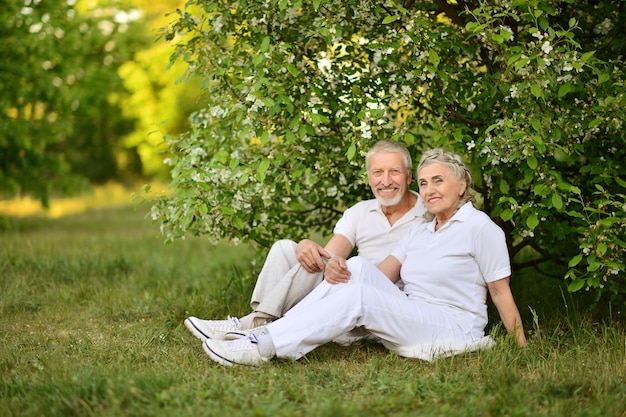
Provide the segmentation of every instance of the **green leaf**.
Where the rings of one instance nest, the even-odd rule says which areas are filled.
[[[587,52],[582,54],[580,60],[578,61],[586,62],[588,61],[594,56],[595,52],[593,51],[589,52]]]
[[[503,211],[500,216],[503,221],[508,221],[513,217],[514,213],[514,212],[512,209],[508,208],[504,210]]]
[[[599,118],[595,118],[588,124],[588,128],[593,128],[597,126],[601,123],[602,120]]]
[[[548,188],[544,185],[546,184],[537,183],[533,188],[533,194],[538,196],[542,196],[546,194],[546,189]]]
[[[539,224],[539,219],[537,215],[535,214],[530,214],[526,220],[526,224],[529,229],[534,230]]]
[[[553,207],[557,209],[557,210],[561,210],[563,207],[563,201],[561,195],[557,193],[553,193],[551,199]]]
[[[596,243],[596,247],[598,251],[599,254],[603,256],[606,254],[608,248],[607,245],[601,242]]]
[[[263,53],[259,53],[253,58],[252,62],[254,66],[257,66],[266,60],[265,56]]]
[[[356,146],[353,142],[348,149],[346,155],[348,160],[351,161],[353,160],[356,153]]]
[[[434,49],[430,49],[429,52],[429,61],[436,67],[438,66],[440,62],[440,58],[436,51]]]
[[[558,98],[561,98],[573,90],[573,88],[571,82],[567,82],[559,87],[558,94]]]
[[[312,124],[314,125],[318,125],[328,123],[329,121],[328,117],[320,114],[318,113],[311,113],[310,115]]]
[[[509,192],[510,187],[509,186],[506,180],[502,179],[499,184],[500,192],[501,190],[502,194],[507,195]]]
[[[570,260],[568,264],[568,267],[572,268],[579,264],[582,260],[583,259],[583,255],[582,254],[578,254],[571,259]]]
[[[400,18],[398,15],[391,15],[393,16],[388,16],[383,19],[382,24],[384,25],[392,23],[396,21]]]
[[[541,131],[541,123],[539,119],[535,118],[534,118],[531,123],[532,127],[537,131]]]
[[[612,227],[615,224],[621,222],[621,219],[617,217],[608,217],[601,219],[599,222],[603,227],[608,228]]]
[[[300,72],[296,66],[290,63],[286,64],[286,66],[289,73],[295,76],[299,76],[300,74]]]
[[[263,182],[265,180],[266,176],[266,172],[268,169],[270,165],[270,160],[268,159],[264,159],[259,165],[257,172],[256,177],[259,182]]]
[[[597,261],[589,261],[589,266],[588,264],[587,271],[590,272],[594,272],[598,270],[602,267],[602,263]]]
[[[537,159],[533,156],[532,155],[528,157],[526,161],[528,166],[533,170],[537,169],[538,163]]]
[[[272,98],[268,97],[264,97],[261,101],[269,108],[273,107],[275,105],[275,101]]]
[[[269,48],[270,42],[271,40],[269,36],[265,36],[262,41],[260,48],[260,51],[263,52],[267,52]]]
[[[625,181],[622,179],[618,177],[616,177],[614,178],[619,185],[624,188],[626,188],[626,181]]]
[[[242,219],[236,216],[232,218],[232,223],[234,227],[242,231],[245,225]]]
[[[568,286],[568,291],[571,292],[576,292],[583,288],[585,285],[585,281],[580,279],[574,279]]]
[[[600,73],[598,77],[598,81],[600,84],[604,83],[610,79],[611,77],[611,75],[606,73]]]
[[[537,84],[536,83],[531,86],[531,94],[537,98],[541,98],[543,95],[543,91],[541,87]]]

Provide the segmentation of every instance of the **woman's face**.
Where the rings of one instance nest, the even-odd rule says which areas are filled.
[[[466,188],[466,183],[465,179],[458,181],[452,170],[445,165],[440,163],[434,163],[421,168],[418,174],[418,182],[420,194],[424,201],[427,210],[436,215],[439,220],[447,220],[456,212],[461,198]]]

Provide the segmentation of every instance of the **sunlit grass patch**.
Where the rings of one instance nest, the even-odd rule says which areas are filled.
[[[48,208],[43,207],[40,201],[29,196],[18,197],[10,199],[0,200],[0,216],[18,217],[39,216],[43,216],[51,218],[58,218],[64,216],[83,212],[92,209],[100,209],[108,207],[115,207],[129,205],[133,203],[133,193],[138,193],[141,187],[140,185],[130,187],[117,183],[108,183],[104,185],[94,186],[79,195],[70,197],[61,197],[51,198],[49,204]],[[164,189],[163,184],[153,184],[151,186],[155,194]]]

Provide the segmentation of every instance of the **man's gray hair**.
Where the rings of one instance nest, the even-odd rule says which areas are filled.
[[[367,153],[366,158],[366,170],[369,171],[369,162],[371,156],[377,153],[399,153],[403,155],[405,162],[405,166],[407,170],[412,171],[412,161],[411,156],[408,150],[405,146],[398,142],[389,140],[382,140],[384,141],[379,141],[372,146]]]

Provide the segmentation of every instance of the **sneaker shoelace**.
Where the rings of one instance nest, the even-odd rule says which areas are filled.
[[[226,320],[216,320],[211,322],[211,326],[216,330],[226,331],[241,330],[241,324],[238,318],[229,316]]]
[[[256,335],[251,333],[244,337],[227,343],[229,347],[232,351],[241,350],[245,350],[257,347],[255,346],[258,342]]]

